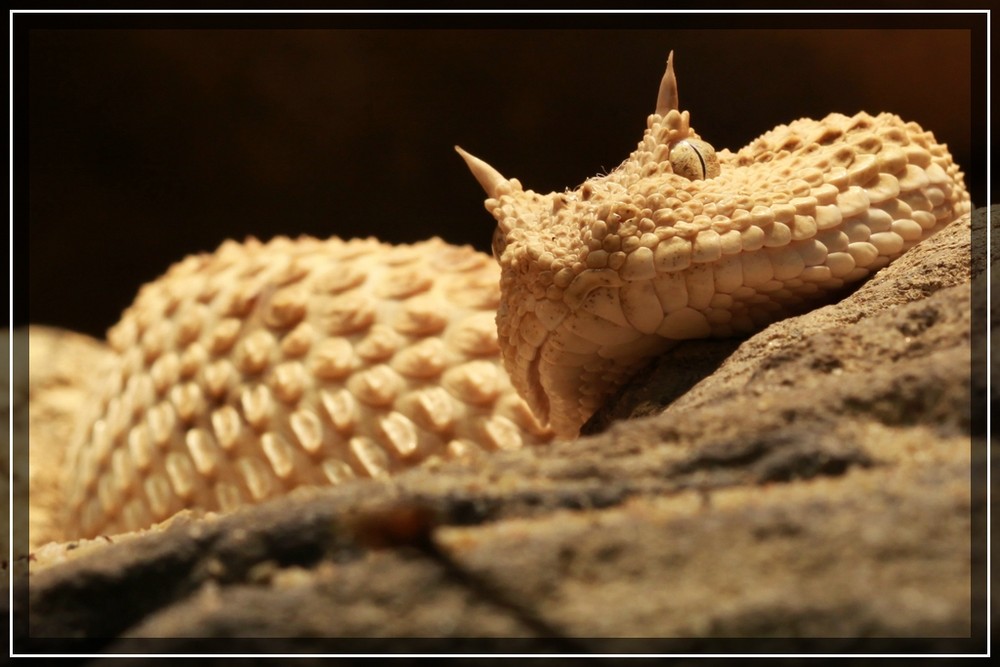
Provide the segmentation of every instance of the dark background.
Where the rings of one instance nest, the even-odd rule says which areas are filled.
[[[368,236],[401,243],[436,236],[488,250],[494,222],[482,207],[482,192],[452,148],[456,143],[537,191],[561,190],[618,165],[638,143],[653,105],[668,50],[674,49],[682,108],[690,110],[694,128],[717,148],[737,149],[777,124],[833,112],[890,111],[934,131],[963,166],[976,204],[984,203],[985,183],[971,174],[973,94],[982,86],[972,80],[973,33],[934,15],[916,25],[893,16],[850,22],[850,27],[814,19],[791,26],[776,19],[660,16],[573,21],[575,29],[552,29],[564,20],[531,29],[483,29],[499,21],[464,19],[458,28],[381,26],[378,22],[325,21],[325,29],[302,29],[275,21],[220,23],[147,28],[128,25],[31,29],[15,60],[23,77],[15,93],[19,200],[16,233],[28,237],[28,321],[61,326],[101,336],[145,283],[188,253],[213,250],[225,238],[313,235]]]

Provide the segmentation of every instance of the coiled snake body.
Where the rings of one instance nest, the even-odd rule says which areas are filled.
[[[144,528],[185,508],[226,510],[272,497],[304,485],[336,484],[355,477],[384,477],[432,458],[460,456],[477,449],[512,449],[576,436],[581,425],[637,368],[679,340],[750,333],[844,284],[862,280],[972,207],[959,168],[933,135],[890,114],[825,117],[777,127],[737,152],[716,151],[691,129],[688,111],[680,111],[671,56],[643,139],[625,162],[608,175],[590,179],[574,190],[540,196],[458,148],[487,195],[486,208],[498,221],[492,258],[436,239],[409,246],[391,246],[372,240],[311,239],[226,242],[215,253],[189,257],[144,288],[108,336],[118,364],[94,415],[66,456],[66,537],[91,536]]]

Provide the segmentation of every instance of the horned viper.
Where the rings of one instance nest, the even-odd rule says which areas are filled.
[[[92,536],[146,527],[185,508],[225,510],[273,497],[300,486],[335,484],[357,477],[382,478],[433,458],[462,456],[471,451],[513,449],[576,436],[582,423],[643,363],[683,339],[749,333],[848,283],[862,280],[972,207],[960,171],[945,146],[916,124],[886,113],[797,120],[767,132],[739,151],[715,150],[692,129],[689,112],[679,109],[672,53],[640,145],[617,169],[563,192],[541,195],[458,148],[488,196],[484,205],[497,221],[491,257],[437,240],[393,247],[373,239],[289,239],[226,241],[216,252],[188,257],[146,286],[107,336],[118,358],[94,413],[66,456],[66,537]]]

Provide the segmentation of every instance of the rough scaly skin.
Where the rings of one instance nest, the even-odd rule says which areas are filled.
[[[185,508],[223,511],[279,495],[299,486],[336,484],[355,477],[382,478],[430,459],[460,456],[474,449],[514,449],[551,440],[512,388],[500,362],[494,318],[499,299],[499,271],[492,259],[467,247],[455,247],[436,239],[413,245],[390,246],[371,239],[351,241],[277,238],[265,244],[225,242],[216,253],[189,257],[143,289],[108,337],[119,357],[94,420],[67,458],[69,496],[66,537],[94,536],[144,528]]]
[[[705,146],[690,126],[688,111],[679,111],[671,53],[655,113],[648,117],[646,134],[631,156],[609,175],[592,178],[573,191],[540,195],[501,175],[483,161],[461,152],[489,196],[485,205],[499,223],[494,248],[502,270],[498,326],[505,367],[535,413],[562,437],[572,437],[605,399],[650,358],[683,339],[750,333],[848,284],[862,280],[971,208],[963,177],[946,148],[916,124],[890,114],[830,115],[819,121],[804,119],[772,129],[738,152],[718,151],[719,168],[703,179],[693,175],[687,143]]]
[[[433,457],[459,455],[472,448],[507,449],[549,441],[553,433],[539,426],[527,406],[559,435],[572,438],[597,407],[647,360],[682,339],[750,333],[849,282],[860,281],[971,207],[958,166],[929,132],[889,114],[831,115],[820,121],[803,119],[768,132],[737,153],[719,150],[714,168],[709,148],[690,127],[688,113],[679,111],[671,58],[644,138],[628,159],[611,174],[589,180],[573,191],[539,195],[459,149],[489,197],[485,205],[499,223],[493,246],[501,269],[484,255],[435,240],[412,246],[390,246],[371,240],[276,239],[266,244],[226,242],[215,254],[189,257],[143,290],[108,336],[120,359],[94,419],[68,454],[66,537],[94,536],[145,527],[184,508],[225,510],[278,495],[299,486],[334,484],[356,476],[384,477]]]

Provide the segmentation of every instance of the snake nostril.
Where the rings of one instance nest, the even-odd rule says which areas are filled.
[[[493,258],[499,262],[501,256],[506,248],[507,242],[506,235],[498,226],[494,231],[491,245]]]

